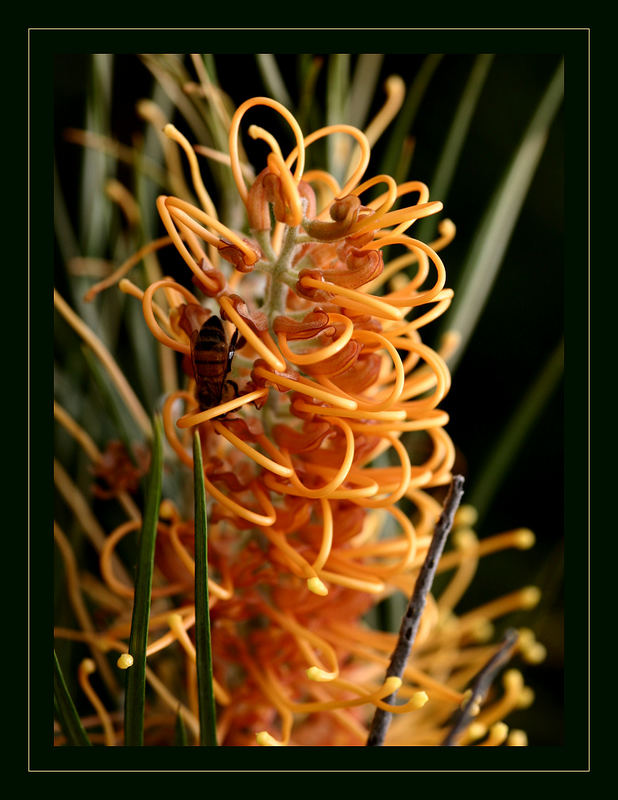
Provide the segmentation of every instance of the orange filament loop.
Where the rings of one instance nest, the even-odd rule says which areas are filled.
[[[175,350],[184,354],[190,354],[190,345],[182,343],[174,339],[163,333],[156,322],[152,307],[152,303],[154,292],[158,289],[164,287],[170,287],[181,293],[188,303],[200,304],[193,294],[181,285],[170,279],[162,279],[149,285],[145,291],[142,300],[142,307],[145,320],[149,328],[155,337],[163,344]]]
[[[229,297],[222,295],[217,299],[221,308],[245,338],[248,343],[254,349],[262,356],[274,370],[281,371],[285,370],[286,365],[284,361],[278,353],[273,351],[253,330],[250,326],[237,311]]]
[[[243,178],[238,149],[238,133],[241,120],[245,113],[251,108],[259,105],[263,105],[271,108],[278,112],[288,123],[292,129],[297,143],[294,153],[298,154],[298,162],[294,174],[294,179],[298,183],[304,170],[305,158],[305,150],[302,132],[294,116],[281,104],[267,97],[255,97],[244,102],[236,109],[230,125],[228,138],[232,172],[239,193],[246,206],[248,195],[248,191]],[[285,163],[289,167],[291,163]]]
[[[314,364],[324,360],[334,355],[342,350],[348,343],[352,337],[354,330],[353,322],[347,316],[333,313],[329,313],[329,322],[338,321],[344,323],[344,330],[340,337],[327,346],[318,348],[312,351],[298,354],[293,352],[289,347],[286,333],[278,333],[277,336],[280,349],[284,357],[291,363],[298,365]]]

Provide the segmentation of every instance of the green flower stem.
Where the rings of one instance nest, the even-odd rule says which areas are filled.
[[[455,288],[455,297],[442,326],[442,331],[456,331],[461,337],[460,345],[448,361],[448,366],[453,372],[466,347],[488,298],[502,262],[514,228],[546,144],[550,127],[563,100],[564,66],[562,62],[552,78],[522,138],[521,142],[490,203],[478,228],[462,269],[461,278]]]
[[[196,615],[195,636],[200,735],[200,746],[217,746],[215,696],[214,698],[210,621],[209,611],[207,517],[202,454],[199,433],[195,431],[193,443],[194,471],[194,502],[195,562],[195,605]]]
[[[174,733],[174,746],[188,746],[188,739],[185,725],[180,712],[178,712],[176,716],[175,726]]]
[[[136,574],[133,610],[129,646],[129,653],[134,659],[132,667],[128,667],[125,702],[125,746],[143,746],[143,726],[144,722],[146,654],[154,563],[154,555],[161,495],[163,455],[163,436],[161,419],[156,415],[153,426],[154,435],[151,466],[146,494],[143,520],[138,545],[138,558]]]
[[[255,55],[259,71],[269,95],[290,110],[292,106],[292,101],[288,92],[282,75],[276,60],[273,54],[265,53],[260,53]]]
[[[295,282],[296,277],[291,268],[291,261],[297,241],[297,228],[289,227],[285,234],[280,252],[270,271],[270,278],[263,310],[267,316],[271,329],[274,318],[284,312],[286,291],[291,282]]]
[[[66,737],[68,746],[92,746],[80,719],[72,699],[70,695],[55,651],[54,652],[54,703],[58,720]]]
[[[494,58],[493,54],[479,54],[475,60],[457,107],[434,175],[429,184],[432,198],[445,202],[459,161],[461,152],[479,99]],[[435,237],[439,218],[437,215],[420,220],[415,237],[423,241],[429,241]]]
[[[394,126],[380,171],[393,176],[398,183],[404,180],[406,176],[398,174],[397,167],[405,140],[410,134],[418,110],[435,72],[443,57],[443,54],[428,54],[423,62],[408,92],[403,106],[394,123]]]
[[[472,490],[467,501],[476,508],[480,518],[486,511],[514,461],[523,443],[527,441],[530,432],[552,395],[563,373],[564,345],[562,340],[552,353],[536,378],[525,394],[515,412],[505,427],[485,462],[479,470]]]

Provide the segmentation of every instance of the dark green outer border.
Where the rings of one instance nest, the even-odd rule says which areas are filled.
[[[564,53],[566,62],[565,97],[567,127],[565,347],[566,442],[565,483],[567,553],[566,614],[566,744],[562,747],[527,748],[457,749],[424,748],[422,756],[408,748],[401,749],[311,748],[310,755],[301,748],[246,748],[241,757],[234,749],[219,748],[215,765],[207,762],[199,748],[176,749],[165,760],[164,771],[446,771],[587,771],[589,767],[588,708],[584,691],[588,686],[588,505],[587,501],[588,471],[588,349],[587,306],[588,246],[584,197],[588,170],[588,85],[589,31],[585,29],[541,30],[333,29],[228,29],[215,29],[213,52],[246,53],[258,49],[265,52],[314,52],[317,41],[324,52]],[[52,295],[50,255],[53,251],[52,153],[53,89],[52,55],[64,52],[190,52],[203,50],[212,29],[192,30],[33,30],[28,33],[30,80],[30,214],[37,228],[30,242],[30,335],[37,348],[30,347],[30,485],[37,483],[36,499],[31,497],[29,541],[31,594],[28,691],[30,705],[28,771],[156,771],[162,768],[161,748],[81,750],[77,759],[70,748],[52,748],[50,732],[53,712],[52,669],[51,573],[52,441]]]

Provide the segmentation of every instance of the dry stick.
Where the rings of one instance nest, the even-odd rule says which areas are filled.
[[[428,594],[431,588],[438,563],[448,535],[452,526],[454,516],[463,495],[464,478],[460,475],[455,475],[445,500],[443,510],[436,524],[431,543],[420,571],[405,615],[402,620],[397,643],[386,672],[386,678],[393,676],[402,678],[406,664],[418,630]],[[392,716],[390,712],[377,708],[373,719],[366,746],[382,746]],[[395,692],[383,700],[392,705],[396,696]]]
[[[508,629],[499,648],[474,678],[468,690],[469,695],[464,703],[451,720],[452,728],[442,743],[442,746],[455,746],[457,738],[463,731],[477,712],[479,706],[483,700],[497,672],[510,658],[518,639],[518,632],[513,629]]]

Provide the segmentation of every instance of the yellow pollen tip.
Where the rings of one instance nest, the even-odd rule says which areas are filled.
[[[494,625],[488,620],[481,620],[471,632],[472,635],[475,641],[480,643],[488,641],[493,637],[494,631]]]
[[[453,543],[457,549],[463,551],[474,548],[478,541],[477,537],[472,529],[467,526],[456,531],[453,535]]]
[[[468,736],[471,741],[477,740],[485,736],[487,732],[487,726],[481,722],[477,721],[470,724],[467,731]]]
[[[541,642],[535,642],[521,652],[525,661],[530,664],[537,664],[541,663],[545,660],[547,653],[546,647]]]
[[[520,549],[524,550],[529,549],[534,546],[535,542],[535,535],[531,530],[527,529],[522,529],[516,532],[516,546]]]
[[[116,663],[119,669],[127,669],[133,665],[134,659],[132,655],[128,653],[124,653],[119,656]]]
[[[458,350],[462,339],[461,333],[453,330],[445,332],[442,336],[439,344],[438,353],[442,358],[443,360],[448,361],[453,354]],[[473,522],[469,524],[474,524],[476,521],[476,517]]]
[[[87,658],[82,661],[82,668],[86,674],[91,674],[96,671],[96,667],[95,662],[91,659]]]
[[[480,706],[476,701],[469,706],[468,711],[469,715],[473,717],[478,716],[481,710]]]
[[[273,737],[266,731],[262,731],[256,734],[256,741],[259,746],[282,746],[282,743],[278,741]]]
[[[498,722],[490,727],[489,737],[492,742],[496,744],[502,744],[507,738],[509,730],[508,726],[503,722]]]
[[[503,685],[507,691],[521,691],[524,685],[523,675],[518,669],[511,669],[506,671],[503,677]]]
[[[520,695],[517,701],[517,707],[521,709],[530,707],[533,703],[535,698],[535,694],[532,688],[526,686],[521,689]]]
[[[177,517],[178,513],[176,508],[173,502],[169,499],[165,499],[161,501],[159,508],[159,514],[160,518],[169,520]]]
[[[478,513],[475,507],[468,504],[464,504],[459,507],[455,515],[454,523],[456,528],[457,527],[463,526],[468,527],[475,525],[478,520]]]
[[[522,603],[524,608],[532,608],[537,605],[541,597],[541,592],[539,588],[534,586],[524,588],[521,593]]]
[[[320,596],[325,596],[328,594],[328,590],[324,583],[317,577],[314,577],[307,579],[307,588],[313,593]]]
[[[429,697],[425,691],[419,691],[414,694],[411,699],[412,703],[415,708],[420,708],[424,706],[428,701]]]
[[[309,679],[318,682],[328,682],[332,680],[336,677],[336,674],[332,672],[328,672],[322,669],[315,666],[313,666],[307,669],[306,674]]]
[[[508,737],[506,742],[507,746],[527,746],[528,742],[526,733],[522,730],[517,729],[511,731]]]
[[[390,676],[385,680],[384,685],[384,690],[390,694],[396,691],[400,688],[402,684],[402,680],[395,676]]]
[[[174,138],[174,136],[177,132],[176,128],[173,124],[169,123],[168,123],[164,126],[163,130],[164,134],[170,138]]]
[[[518,643],[520,648],[523,649],[527,648],[535,642],[535,637],[534,633],[531,629],[527,628],[522,628],[518,630]]]

